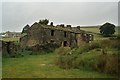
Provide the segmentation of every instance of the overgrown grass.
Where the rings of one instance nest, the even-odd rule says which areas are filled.
[[[110,40],[109,41],[107,36],[107,38],[103,38],[101,35],[95,34],[94,34],[96,42],[95,40],[95,42],[90,44],[91,45],[86,45],[81,48],[73,49],[72,50],[68,47],[64,48],[60,48],[58,49],[54,52],[48,54],[34,55],[30,55],[29,56],[30,52],[23,52],[24,57],[14,58],[3,58],[2,73],[3,73],[2,76],[4,78],[108,78],[119,77],[115,75],[113,75],[114,71],[116,71],[116,67],[115,69],[117,63],[116,60],[117,59],[116,56],[118,55],[118,51],[117,46],[118,48],[119,44],[118,42],[114,42]],[[86,28],[88,31],[92,31],[94,33],[98,33],[98,29],[92,28],[90,29]],[[103,52],[108,53],[103,55]],[[107,62],[105,66],[104,63],[104,62]],[[104,49],[104,51],[101,50]],[[99,66],[103,65],[102,66],[102,67]],[[99,40],[104,40],[102,41]],[[100,44],[105,44],[103,45]],[[107,73],[112,73],[110,74]],[[40,51],[39,53],[41,53]],[[63,69],[64,68],[66,69]]]
[[[55,62],[60,68],[69,69],[75,68],[76,69],[83,69],[85,68],[87,70],[94,70],[106,73],[117,74],[118,74],[118,49],[120,46],[118,42],[118,40],[104,40],[97,42],[93,42],[89,44],[87,44],[82,47],[72,50],[68,50],[68,48],[61,49],[61,48],[57,50],[59,55],[55,61]],[[72,54],[67,54],[70,53]]]
[[[4,78],[107,78],[116,77],[111,75],[110,75],[94,71],[81,69],[71,69],[67,70],[59,68],[58,66],[54,65],[54,61],[57,56],[57,54],[55,53],[49,53],[51,54],[39,55],[27,55],[23,57],[17,58],[3,58],[2,73],[3,73],[2,76]]]

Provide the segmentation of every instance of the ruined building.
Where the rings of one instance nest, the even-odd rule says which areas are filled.
[[[14,43],[16,42],[11,41],[7,42],[9,41],[0,41],[0,42],[2,46],[0,47],[0,51],[2,51],[2,56],[7,56],[14,57],[19,54],[20,46],[16,44]]]
[[[21,46],[22,48],[31,47],[35,47],[37,45],[42,46],[52,43],[50,44],[55,44],[60,47],[61,46],[77,47],[79,47],[84,43],[88,43],[93,40],[93,35],[91,34],[89,34],[82,30],[80,30],[80,26],[75,27],[71,27],[71,25],[68,25],[64,26],[64,24],[59,25],[55,26],[54,27],[52,22],[50,25],[46,25],[35,22],[31,27],[27,25],[27,29],[25,34],[24,32],[23,35],[20,39]],[[39,46],[38,48],[40,48]]]

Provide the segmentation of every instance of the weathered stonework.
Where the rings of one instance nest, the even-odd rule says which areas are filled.
[[[71,27],[71,25],[64,26],[64,24],[55,26],[49,25],[45,25],[38,23],[35,22],[32,26],[28,29],[27,34],[20,38],[21,48],[32,47],[37,45],[41,46],[39,45],[45,45],[49,43],[53,43],[58,45],[59,46],[64,46],[75,47],[79,47],[83,44],[80,43],[86,43],[86,42],[88,43],[89,42],[91,38],[89,38],[94,36],[89,36],[91,35],[86,33],[86,32],[79,29],[77,28],[79,27]]]
[[[5,41],[1,41],[2,45],[2,56],[7,56],[7,55],[11,57],[14,57],[19,54],[20,46],[15,44],[15,43],[11,41],[7,42]]]

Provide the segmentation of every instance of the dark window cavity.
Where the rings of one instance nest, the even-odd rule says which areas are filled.
[[[64,37],[68,36],[67,35],[66,31],[65,33],[64,31]]]
[[[67,41],[64,41],[64,44],[62,45],[67,46]]]
[[[51,36],[54,36],[54,30],[51,30]]]

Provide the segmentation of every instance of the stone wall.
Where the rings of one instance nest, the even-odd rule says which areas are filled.
[[[21,37],[20,41],[21,45],[22,48],[31,47],[33,47],[37,49],[37,47],[42,45],[42,46],[50,43],[54,43],[58,45],[59,46],[65,46],[74,47],[78,47],[82,45],[82,43],[87,42],[89,42],[88,35],[84,33],[80,33],[74,32],[70,29],[72,28],[67,28],[66,26],[66,29],[61,30],[61,26],[60,28],[59,26],[60,29],[56,28],[58,26],[49,26],[49,27],[46,25],[40,25],[39,23],[35,23],[28,29],[27,33],[28,32],[26,36]],[[77,32],[78,30],[78,29],[76,30]],[[73,29],[75,30],[75,28]]]
[[[11,42],[2,41],[2,56],[6,56],[15,57],[18,53],[19,49],[20,51],[20,46],[15,44],[16,43],[9,41]]]

